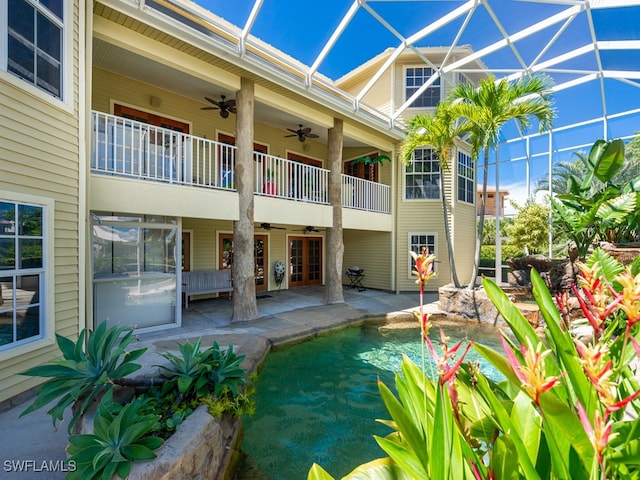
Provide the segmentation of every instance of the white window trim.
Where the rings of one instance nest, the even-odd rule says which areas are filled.
[[[407,181],[406,183],[407,178],[406,165],[401,163],[402,173],[402,194],[401,192],[402,200],[400,201],[409,203],[422,202],[441,202],[440,194],[437,198],[407,198],[406,195]],[[434,150],[433,147],[427,146],[419,147],[419,148],[426,149]],[[442,169],[440,169],[440,175],[443,175]]]
[[[41,325],[42,329],[40,337],[0,352],[0,362],[12,358],[50,346],[55,344],[55,318],[54,293],[55,289],[54,280],[54,267],[55,263],[54,254],[55,250],[54,225],[55,200],[51,198],[35,196],[22,193],[4,191],[0,200],[12,202],[42,206],[44,215],[43,236],[44,240],[43,263],[45,270],[43,275],[45,284],[43,291],[43,297],[40,302],[42,306],[44,318]]]
[[[407,102],[409,98],[406,95],[407,86],[406,82],[407,76],[407,70],[410,68],[429,68],[435,71],[435,67],[424,64],[406,64],[408,65],[403,65],[402,92],[403,103]],[[408,106],[406,110],[412,110],[416,111],[421,110],[428,110],[435,109],[437,106],[425,107],[418,107]],[[440,76],[440,81],[439,88],[440,92],[438,103],[442,102],[443,96],[443,80]],[[434,87],[433,83],[429,88]]]
[[[63,0],[63,27],[61,57],[62,71],[61,98],[57,98],[34,85],[8,72],[8,44],[6,40],[8,35],[7,27],[8,19],[8,0],[0,0],[0,44],[0,80],[4,81],[19,89],[24,91],[42,101],[49,103],[70,113],[73,113],[73,100],[72,96],[73,88],[73,27],[74,7],[73,0]]]
[[[434,251],[433,253],[436,257],[436,262],[434,262],[434,271],[438,272],[437,271],[438,249],[438,236],[437,232],[422,232],[410,231],[407,235],[407,252],[411,252],[412,241],[412,236],[434,236]],[[416,280],[416,276],[412,273],[414,269],[414,263],[411,254],[407,253],[408,257],[408,278],[411,279]]]
[[[476,205],[476,200],[477,194],[475,189],[477,172],[476,169],[476,161],[469,152],[461,149],[457,149],[456,152],[456,190],[455,188],[456,201],[468,205]],[[460,200],[458,193],[458,188],[461,176],[459,169],[459,162],[458,155],[460,152],[470,158],[473,164],[474,178],[469,180],[472,180],[474,185],[474,189],[471,193],[472,202],[468,202],[464,200]],[[469,177],[463,176],[466,180]]]

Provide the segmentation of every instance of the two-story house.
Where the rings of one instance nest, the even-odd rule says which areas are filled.
[[[444,179],[448,214],[457,274],[461,283],[470,278],[473,266],[473,248],[476,232],[475,210],[476,166],[469,145],[459,139],[447,169],[443,169],[435,151],[428,147],[417,149],[411,162],[404,164],[400,158],[394,164],[394,228],[393,235],[395,263],[393,272],[397,290],[409,290],[413,284],[411,258],[407,251],[420,252],[423,247],[437,256],[436,269],[439,275],[430,282],[429,288],[434,288],[451,283],[451,269],[446,259],[447,247],[439,184],[441,174]],[[403,124],[417,114],[433,114],[437,105],[456,84],[463,82],[479,83],[479,73],[465,74],[455,71],[436,74],[441,65],[468,56],[471,51],[469,47],[461,46],[454,49],[447,47],[408,50],[389,49],[337,80],[337,85],[361,101],[386,113],[398,123]],[[469,67],[481,72],[484,67],[480,61],[474,61]]]
[[[432,73],[445,54],[439,49],[421,52],[434,63],[428,67],[415,55],[399,55],[361,99],[362,108],[353,110],[354,95],[385,59],[387,52],[336,82],[317,74],[307,79],[305,66],[192,3],[146,1],[144,9],[125,0],[61,1],[0,0],[0,33],[9,43],[0,53],[0,222],[0,403],[34,386],[35,381],[18,373],[55,357],[54,334],[75,338],[80,329],[101,323],[129,325],[142,331],[180,326],[182,312],[181,277],[184,271],[232,268],[234,256],[233,221],[251,213],[255,227],[254,250],[256,289],[265,290],[324,284],[327,228],[333,228],[333,210],[328,197],[329,171],[327,145],[329,132],[339,120],[343,126],[341,179],[344,264],[365,267],[367,288],[397,291],[414,289],[408,250],[426,247],[440,257],[439,275],[429,288],[450,283],[437,184],[441,170],[431,150],[422,148],[409,165],[398,161],[397,151],[404,130],[390,126],[385,114],[401,111],[404,118],[432,110],[451,84],[463,79],[452,73],[433,83]],[[463,282],[470,274],[475,221],[475,167],[462,142],[444,182],[450,193],[455,252]],[[235,96],[247,79],[253,86],[254,212],[240,211],[235,176],[238,103]],[[371,166],[353,160],[387,154],[393,161]],[[273,274],[276,261],[286,265],[283,278]]]

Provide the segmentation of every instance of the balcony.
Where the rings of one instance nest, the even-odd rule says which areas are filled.
[[[235,191],[234,178],[236,147],[222,143],[116,116],[94,111],[92,115],[92,138],[91,171],[95,174],[125,177],[141,180],[209,189]],[[328,205],[329,170],[262,153],[254,152],[255,195]],[[344,208],[390,214],[390,187],[385,185],[342,174],[342,204]]]

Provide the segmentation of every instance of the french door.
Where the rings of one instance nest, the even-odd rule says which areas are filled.
[[[265,291],[268,287],[268,260],[267,256],[268,248],[268,239],[267,235],[254,235],[254,262],[256,291]],[[226,268],[231,269],[233,265],[233,234],[220,234],[219,239],[220,250],[219,257],[219,268],[224,269]]]
[[[322,237],[308,237],[289,237],[289,257],[290,261],[289,270],[289,287],[295,287],[307,285],[322,285]]]

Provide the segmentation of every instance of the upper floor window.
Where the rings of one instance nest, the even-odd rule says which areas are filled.
[[[43,325],[44,311],[43,299],[45,272],[44,254],[45,248],[44,223],[45,210],[42,206],[2,200],[0,204],[0,351],[34,340],[44,337]]]
[[[462,152],[458,152],[458,200],[467,203],[473,204],[476,193],[475,184],[475,166],[472,157]]]
[[[435,73],[433,69],[428,67],[407,67],[405,70],[405,100],[409,99],[418,89],[428,81],[431,76]],[[440,78],[439,76],[429,87],[425,89],[415,101],[411,104],[411,108],[421,108],[436,107],[440,100],[441,95]]]
[[[435,150],[428,148],[415,149],[412,161],[405,167],[405,199],[440,199],[439,183],[440,179],[440,172],[439,159]]]
[[[62,99],[62,94],[64,17],[63,6],[64,0],[7,0],[7,25],[0,25],[6,40],[6,59],[1,59],[7,71],[43,90],[57,98]]]

